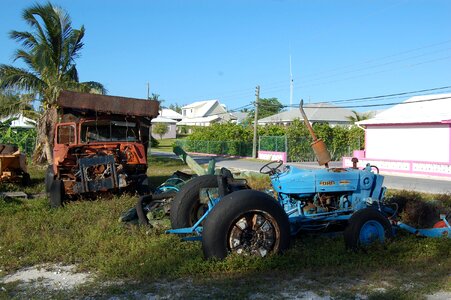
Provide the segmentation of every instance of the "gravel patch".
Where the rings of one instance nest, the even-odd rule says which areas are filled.
[[[76,266],[72,265],[63,266],[63,265],[56,264],[54,265],[42,265],[21,269],[14,273],[6,276],[0,280],[0,283],[8,283],[19,282],[19,285],[38,286],[51,290],[70,290],[80,285],[90,282],[93,279],[90,273],[75,272]]]

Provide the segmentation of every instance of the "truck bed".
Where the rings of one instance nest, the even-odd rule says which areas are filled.
[[[159,105],[158,101],[131,98],[115,96],[109,96],[96,94],[82,93],[67,91],[62,91],[57,101],[57,103],[60,108],[84,111],[90,111],[121,115],[154,118],[159,114]]]

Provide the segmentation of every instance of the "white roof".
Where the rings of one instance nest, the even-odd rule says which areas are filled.
[[[15,114],[17,115],[13,115],[0,119],[0,122],[4,122],[10,119],[15,119],[15,120],[11,122],[11,128],[34,128],[36,125],[36,121],[33,120],[24,116],[22,115],[24,114]]]
[[[164,108],[160,110],[160,116],[165,118],[174,119],[182,119],[183,117],[182,115],[171,109]]]
[[[217,100],[207,100],[205,101],[201,101],[195,102],[185,106],[181,108],[184,109],[189,109],[194,108],[199,110],[196,113],[196,115],[201,116],[205,116],[212,107],[217,103],[219,103],[219,101]]]
[[[439,94],[420,96],[415,96],[376,115],[374,118],[358,122],[357,124],[362,125],[391,124],[402,124],[425,123],[451,123],[451,94]]]
[[[178,122],[177,121],[172,119],[167,118],[159,116],[158,117],[151,120],[151,122],[152,124],[157,123],[170,123],[174,124]]]
[[[216,120],[220,119],[221,118],[217,115],[211,115],[211,116],[195,118],[186,118],[177,123],[177,125],[194,125],[202,123],[209,123]]]
[[[335,106],[329,103],[313,103],[304,105],[304,110],[310,122],[335,122],[350,123],[348,116],[354,116],[351,110],[346,109]],[[264,118],[258,120],[258,124],[291,122],[295,119],[303,119],[303,118],[298,108],[293,108],[292,110],[284,111],[280,113]]]

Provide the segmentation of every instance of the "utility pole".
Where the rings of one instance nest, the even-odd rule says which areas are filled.
[[[150,98],[150,82],[147,82],[147,100],[151,99]]]
[[[252,156],[253,158],[257,158],[257,130],[258,112],[259,102],[260,86],[257,86],[256,89],[256,98],[255,105],[254,122],[254,126],[253,145],[253,149]]]
[[[148,142],[147,155],[148,159],[151,155],[151,151],[152,135],[151,133],[152,131],[151,123],[149,123],[148,138]],[[147,100],[151,99],[150,98],[150,82],[147,82]]]

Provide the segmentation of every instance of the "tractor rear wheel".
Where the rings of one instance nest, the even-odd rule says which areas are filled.
[[[63,181],[61,180],[54,180],[51,185],[49,192],[49,196],[50,204],[52,208],[58,208],[63,206],[64,194],[64,188]]]
[[[179,190],[172,202],[170,214],[171,225],[173,229],[189,227],[193,226],[200,217],[205,213],[207,206],[200,202],[200,191],[204,188],[218,188],[218,183],[217,176],[213,175],[203,175],[195,178],[191,180]]]
[[[379,211],[373,208],[365,208],[354,213],[349,220],[349,223],[344,232],[344,236],[345,244],[348,249],[356,250],[361,249],[373,243],[383,243],[393,237],[392,227],[388,219]]]
[[[253,190],[241,190],[232,193],[226,196],[215,206],[206,219],[203,226],[202,239],[202,246],[204,255],[206,259],[212,258],[223,259],[230,253],[234,253],[240,255],[248,255],[264,257],[271,254],[285,251],[290,246],[290,227],[288,217],[282,207],[270,196],[265,193]]]

